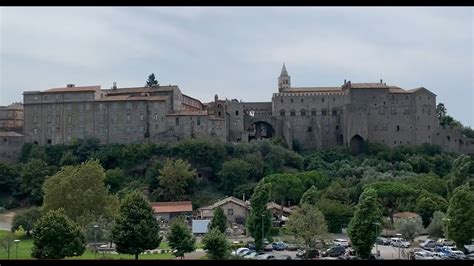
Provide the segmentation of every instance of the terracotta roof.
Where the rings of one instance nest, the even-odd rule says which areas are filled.
[[[102,98],[95,100],[98,101],[164,101],[169,97],[165,96],[148,96],[122,95],[115,95],[111,96],[106,96]]]
[[[53,88],[42,92],[44,93],[48,93],[67,92],[94,92],[98,90],[100,90],[100,86],[82,86],[78,87],[69,87]]]
[[[0,137],[21,137],[24,135],[15,132],[9,131],[10,132],[0,131]]]
[[[420,216],[416,213],[410,212],[400,212],[398,213],[394,213],[393,216],[395,218],[413,218],[418,217]]]
[[[190,201],[183,201],[179,202],[151,202],[152,207],[154,211],[154,213],[166,213],[187,212],[192,212],[192,202]]]
[[[164,91],[169,91],[174,89],[178,89],[178,86],[174,85],[169,85],[171,86],[148,87],[130,87],[126,88],[108,89],[107,89],[102,90],[110,95],[113,94],[122,94],[141,93],[145,92]]]
[[[412,92],[403,89],[397,86],[388,86],[389,88],[389,92],[392,93],[410,93]]]
[[[281,205],[278,204],[274,202],[271,202],[267,203],[267,209],[272,209],[281,210]],[[283,212],[287,213],[291,213],[292,211],[293,210],[286,207],[283,207]]]
[[[281,93],[290,92],[340,92],[342,91],[341,87],[292,87],[288,89],[286,89]]]
[[[350,83],[350,88],[390,88],[384,83]]]
[[[206,116],[208,115],[207,111],[195,110],[179,110],[181,111],[176,111],[173,113],[165,114],[168,116]]]
[[[211,205],[200,208],[201,209],[213,209],[229,202],[233,202],[243,207],[247,207],[248,205],[248,203],[241,200],[232,196],[230,196]]]

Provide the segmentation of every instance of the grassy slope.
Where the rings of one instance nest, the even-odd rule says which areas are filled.
[[[22,237],[24,238],[20,238],[20,242],[18,246],[18,259],[31,259],[31,252],[33,245],[33,240],[30,238],[26,238]],[[155,259],[174,259],[174,256],[170,254],[145,254],[139,256],[139,259]],[[106,254],[106,259],[134,259],[134,255],[116,254]],[[86,250],[82,256],[77,257],[65,258],[68,259],[95,259],[95,254],[88,250]],[[0,259],[7,259],[8,255],[6,250],[2,248],[0,251]],[[15,246],[13,246],[10,251],[10,259],[16,259],[16,253]],[[6,235],[7,231],[0,231],[0,239]],[[160,244],[160,248],[167,248],[169,247],[167,243]],[[103,257],[103,254],[97,254],[98,259]]]

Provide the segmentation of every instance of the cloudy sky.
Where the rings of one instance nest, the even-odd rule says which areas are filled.
[[[119,87],[144,85],[147,75],[154,72],[160,84],[177,84],[184,93],[206,102],[211,101],[216,93],[222,98],[235,98],[247,101],[270,101],[273,92],[277,91],[277,79],[284,61],[292,80],[292,86],[340,86],[345,78],[354,82],[377,82],[382,78],[386,83],[408,89],[424,86],[438,95],[437,102],[444,102],[449,113],[466,125],[474,126],[474,8],[341,8],[315,7],[309,8],[231,7],[215,8],[125,7],[119,8],[91,7],[87,8],[0,8],[0,105],[22,100],[22,90],[43,90],[72,83],[78,85],[99,85],[108,89],[115,80]]]

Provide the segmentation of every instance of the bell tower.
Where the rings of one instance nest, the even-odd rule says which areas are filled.
[[[289,88],[291,88],[291,79],[286,69],[285,63],[284,63],[282,68],[280,76],[278,78],[278,88],[279,92],[281,92]]]

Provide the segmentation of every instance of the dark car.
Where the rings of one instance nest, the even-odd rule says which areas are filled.
[[[255,244],[251,243],[250,244],[249,242],[248,247],[250,250],[255,250],[256,248]]]
[[[376,242],[379,245],[390,245],[390,240],[386,238],[382,237],[377,237]]]
[[[279,255],[275,257],[275,260],[292,260],[291,256],[289,255]]]
[[[341,246],[335,246],[333,247],[328,249],[320,255],[324,256],[322,257],[328,257],[326,256],[333,257],[338,257],[345,254],[345,248]]]
[[[268,244],[264,246],[263,249],[265,251],[273,251],[273,249],[272,245]]]
[[[309,250],[308,253],[308,259],[314,259],[319,258],[320,254],[318,250],[312,249],[313,250]],[[298,252],[296,255],[297,258],[302,258],[302,259],[306,258],[306,254],[307,252],[305,250]]]
[[[282,251],[286,249],[287,247],[287,245],[285,243],[281,242],[275,242],[271,244],[273,245],[272,246],[273,250],[280,251]]]

